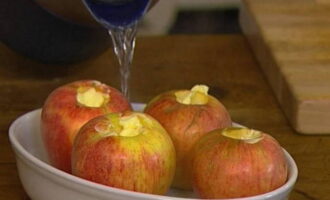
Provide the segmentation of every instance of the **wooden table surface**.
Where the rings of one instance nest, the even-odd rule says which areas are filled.
[[[138,102],[146,102],[159,93],[172,89],[183,88],[188,88],[197,83],[203,83],[211,86],[211,94],[219,98],[228,109],[234,121],[255,129],[260,129],[273,135],[292,156],[296,160],[299,170],[299,177],[291,196],[289,200],[324,200],[329,199],[330,179],[330,137],[320,135],[306,136],[298,134],[290,127],[255,59],[243,35],[193,36],[171,36],[138,38],[131,79],[131,101]],[[117,64],[111,49],[94,58],[82,62],[78,64],[59,66],[41,64],[18,55],[3,44],[0,44],[0,89],[1,93],[0,101],[0,200],[16,200],[29,199],[21,185],[16,168],[14,155],[8,140],[8,130],[10,123],[20,115],[42,106],[45,99],[52,90],[61,85],[68,82],[81,79],[97,79],[113,86],[119,88],[119,78]]]

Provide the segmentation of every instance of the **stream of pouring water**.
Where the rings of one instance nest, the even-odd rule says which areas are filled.
[[[135,45],[135,42],[137,30],[137,25],[138,23],[147,11],[149,7],[154,0],[83,0],[85,5],[96,20],[106,28],[107,28],[112,39],[114,51],[118,59],[120,67],[121,85],[121,90],[124,95],[129,99],[129,89],[130,67],[132,63]]]
[[[135,42],[137,30],[137,23],[136,23],[131,26],[123,28],[113,28],[109,29],[109,33],[112,39],[113,44],[113,48],[118,60],[120,66],[121,84],[121,90],[124,95],[129,99],[130,95],[129,94],[129,88],[130,68],[132,63],[134,52],[135,46]]]

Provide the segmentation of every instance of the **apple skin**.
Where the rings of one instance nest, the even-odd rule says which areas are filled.
[[[176,188],[187,190],[192,190],[191,177],[191,154],[192,148],[202,135],[217,128],[222,128],[231,126],[232,124],[230,116],[225,107],[217,99],[210,95],[208,95],[208,100],[207,104],[201,105],[188,105],[180,103],[176,100],[175,93],[179,91],[187,91],[185,90],[175,90],[166,92],[159,95],[150,101],[147,105],[144,111],[160,122],[170,135],[176,149],[177,160],[175,177],[172,186]]]
[[[123,112],[121,111],[131,110],[131,106],[126,98],[116,89],[94,80],[81,80],[64,85],[54,90],[47,98],[42,109],[41,120],[41,129],[43,141],[47,151],[50,163],[55,167],[66,172],[71,173],[71,154],[73,142],[76,135],[81,126],[94,117],[111,112]],[[77,91],[81,87],[94,87],[110,96],[110,100],[99,107],[87,107],[79,104],[76,99]]]
[[[284,153],[280,145],[274,138],[267,134],[261,133],[261,140],[255,143],[249,143],[241,140],[229,138],[221,134],[231,129],[222,129],[218,129],[211,132],[202,137],[196,144],[194,150],[193,173],[193,179],[194,189],[201,198],[211,199],[216,198],[236,198],[253,196],[269,192],[283,185],[287,181],[288,168]]]
[[[119,121],[115,114],[111,114],[94,118],[82,127],[77,136],[74,144],[72,156],[72,169],[73,175],[101,184],[117,188],[144,193],[159,194],[161,195],[167,192],[173,179],[175,168],[175,150],[172,142],[166,131],[156,120],[144,113],[125,112],[119,118],[129,116],[138,115],[150,121],[149,125],[145,125],[142,129],[147,131],[142,134],[130,137],[110,134],[111,131],[97,131],[102,127],[114,127],[114,121]]]

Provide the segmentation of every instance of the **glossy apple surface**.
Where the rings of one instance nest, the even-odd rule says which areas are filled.
[[[208,87],[203,85],[198,85],[189,90],[182,90],[170,91],[159,95],[149,102],[144,112],[149,114],[159,121],[171,136],[177,153],[177,166],[173,186],[177,188],[189,190],[192,189],[191,180],[191,151],[193,146],[200,137],[206,133],[212,130],[231,126],[231,118],[225,107],[215,98],[208,94]]]
[[[97,116],[112,112],[119,112],[129,110],[131,110],[131,106],[125,97],[117,90],[109,86],[93,80],[85,80],[83,81],[77,81],[60,87],[54,90],[47,98],[42,109],[41,120],[41,130],[43,139],[49,158],[51,164],[57,168],[69,173],[71,172],[71,154],[73,141],[77,133],[81,126],[91,119]]]
[[[98,183],[113,187],[139,192],[157,194],[162,194],[166,193],[170,186],[174,175],[175,167],[175,150],[172,142],[166,131],[155,119],[143,113],[129,112],[122,114],[110,114],[98,117],[90,121],[82,127],[77,136],[74,144],[72,156],[72,171],[73,175]]]
[[[287,163],[282,148],[274,138],[267,134],[255,130],[244,128],[227,128],[222,130],[218,129],[211,132],[202,137],[196,144],[194,151],[193,172],[193,182],[195,191],[200,197],[209,199],[218,198],[235,198],[252,196],[269,192],[283,185],[287,179]]]

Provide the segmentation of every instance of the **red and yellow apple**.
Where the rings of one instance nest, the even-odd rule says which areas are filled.
[[[219,129],[212,131],[201,138],[196,144],[194,148],[193,171],[193,183],[195,191],[200,197],[209,199],[216,198],[235,198],[253,196],[269,192],[283,185],[287,181],[288,168],[284,153],[280,145],[274,138],[267,134],[252,129],[244,128],[233,128]]]
[[[126,112],[121,114],[117,113],[109,114],[95,118],[90,121],[83,126],[77,135],[74,144],[72,154],[72,171],[73,175],[98,183],[113,187],[139,192],[157,194],[162,194],[166,193],[170,186],[174,175],[175,167],[175,150],[172,142],[167,132],[156,120],[144,113],[132,112]]]
[[[176,171],[173,183],[174,187],[182,189],[192,189],[191,180],[191,155],[192,147],[201,136],[210,131],[218,128],[222,128],[231,126],[231,118],[225,107],[215,98],[208,94],[208,87],[204,85],[198,85],[189,90],[179,90],[166,92],[159,95],[149,102],[144,111],[152,116],[162,124],[172,138],[176,151],[177,158]]]
[[[50,163],[57,168],[69,173],[71,172],[71,154],[73,141],[79,129],[89,120],[97,116],[112,112],[120,112],[132,109],[127,99],[116,89],[94,80],[85,80],[83,81],[77,81],[60,87],[56,89],[48,96],[42,109],[41,120],[41,130],[44,144],[48,153]]]

